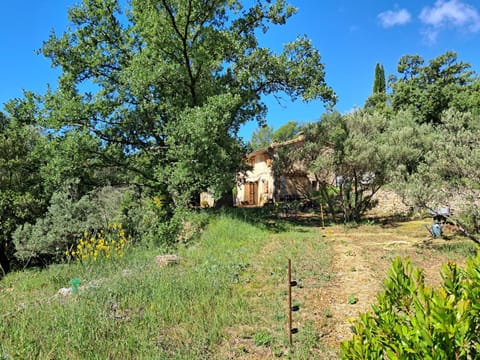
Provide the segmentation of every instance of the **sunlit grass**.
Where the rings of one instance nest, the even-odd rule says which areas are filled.
[[[256,347],[253,337],[261,338],[261,331],[268,331],[269,342],[261,345],[273,353],[283,352],[286,347],[285,320],[285,298],[286,259],[291,256],[297,266],[304,266],[308,261],[304,254],[310,254],[319,246],[320,234],[291,231],[274,235],[263,227],[227,216],[217,216],[196,243],[178,250],[179,264],[160,268],[154,260],[157,253],[143,249],[130,249],[120,261],[109,261],[55,265],[43,270],[32,270],[10,274],[0,282],[0,301],[2,305],[0,312],[0,357],[19,359],[105,359],[109,358],[134,359],[209,359],[235,355],[240,349],[230,338],[251,339],[246,346]],[[79,278],[81,283],[76,294],[60,295],[57,290],[70,287],[70,280]],[[310,276],[315,276],[316,269],[308,269]]]
[[[168,266],[159,266],[154,258],[164,252],[131,247],[122,257],[105,258],[101,261],[54,265],[44,270],[28,270],[10,274],[0,282],[0,358],[31,359],[221,359],[245,357],[247,353],[253,358],[322,359],[324,354],[315,315],[318,304],[310,301],[312,294],[332,280],[332,244],[341,244],[347,238],[374,248],[373,240],[381,245],[398,242],[402,246],[407,238],[410,244],[420,243],[423,236],[427,237],[423,222],[380,224],[364,224],[349,228],[339,225],[322,228],[295,225],[292,221],[262,218],[243,212],[239,215],[213,214],[210,223],[198,240],[177,249],[178,263]],[[473,248],[466,239],[449,241],[438,239],[427,247],[414,248],[423,258],[436,253],[447,259],[451,256],[469,256]],[[294,315],[294,326],[300,330],[293,338],[293,348],[289,347],[287,330],[287,259],[292,261],[292,274],[299,286],[293,289],[293,302],[301,308]],[[81,283],[76,294],[60,295],[58,289],[71,287],[71,279],[79,278]],[[401,253],[403,248],[390,247],[387,256]],[[375,262],[388,261],[376,257]]]

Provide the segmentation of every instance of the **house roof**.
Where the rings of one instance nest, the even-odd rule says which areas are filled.
[[[297,135],[297,137],[286,141],[280,142],[273,141],[268,147],[259,149],[252,152],[247,155],[247,159],[253,156],[256,156],[261,154],[270,153],[276,149],[282,147],[286,146],[303,142],[304,138],[304,134],[305,133],[301,132]]]

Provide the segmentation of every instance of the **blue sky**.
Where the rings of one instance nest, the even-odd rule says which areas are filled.
[[[371,92],[375,63],[382,63],[387,76],[396,72],[396,65],[401,56],[408,54],[417,54],[428,60],[442,54],[449,49],[458,52],[459,59],[470,63],[478,73],[480,68],[480,0],[435,0],[401,1],[379,0],[364,1],[352,0],[289,0],[291,4],[298,8],[298,12],[285,26],[275,27],[261,39],[261,45],[280,51],[284,43],[294,40],[299,35],[307,35],[320,52],[325,66],[327,84],[333,88],[339,99],[336,109],[343,113],[362,106]],[[67,8],[78,2],[75,0],[17,0],[2,2],[0,17],[0,105],[22,94],[22,89],[43,93],[48,83],[54,86],[60,70],[51,68],[49,60],[34,53],[48,37],[53,28],[58,35],[68,27]],[[303,103],[299,101],[292,103],[286,97],[280,102],[270,98],[266,100],[269,108],[267,122],[276,129],[292,119],[300,123],[317,120],[325,110],[321,102]],[[242,128],[241,134],[247,141],[258,124],[252,122]]]

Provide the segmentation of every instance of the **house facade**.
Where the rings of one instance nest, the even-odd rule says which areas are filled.
[[[300,146],[303,142],[303,133],[296,138],[285,142],[279,143],[274,142],[269,147],[257,150],[247,155],[246,162],[251,166],[250,170],[238,175],[236,197],[235,202],[237,206],[262,206],[267,203],[290,200],[300,199],[305,197],[306,192],[312,191],[313,178],[298,165],[294,171],[284,172],[274,171],[274,164],[278,156],[278,150],[283,147],[290,146]]]

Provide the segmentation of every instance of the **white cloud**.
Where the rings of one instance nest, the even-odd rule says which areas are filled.
[[[437,0],[433,7],[427,7],[423,8],[419,16],[420,21],[427,26],[424,34],[429,42],[435,42],[438,35],[441,30],[451,28],[455,28],[469,32],[476,32],[480,31],[480,14],[474,7],[459,0]]]
[[[392,27],[398,25],[402,25],[407,23],[411,21],[411,16],[407,9],[400,9],[398,10],[389,10],[381,13],[377,16],[380,21],[382,26],[386,28]]]

